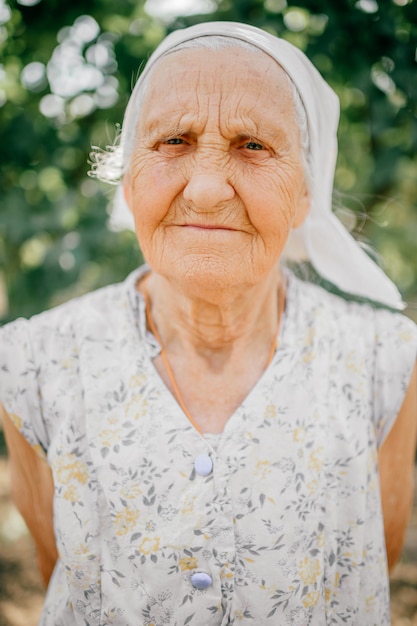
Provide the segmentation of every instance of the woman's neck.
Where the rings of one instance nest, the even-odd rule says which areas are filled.
[[[153,272],[146,278],[146,289],[150,303],[151,314],[166,352],[174,354],[181,350],[192,352],[211,361],[222,360],[232,353],[236,355],[254,349],[258,351],[261,346],[270,344],[276,335],[278,319],[278,295],[282,276],[277,267],[262,283],[238,289],[205,293],[203,289],[196,293],[191,294],[162,276]]]

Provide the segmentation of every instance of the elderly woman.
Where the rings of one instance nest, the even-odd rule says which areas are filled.
[[[393,310],[402,306],[396,288],[353,241],[330,211],[338,113],[337,98],[302,53],[289,44],[253,27],[231,23],[207,23],[170,34],[153,54],[135,88],[126,113],[120,147],[101,157],[97,167],[102,178],[122,165],[120,202],[129,208],[147,265],[132,273],[124,283],[108,287],[28,320],[19,320],[3,328],[1,336],[1,391],[16,501],[34,535],[45,580],[54,567],[40,624],[47,626],[86,625],[295,625],[354,624],[358,626],[389,625],[388,567],[398,558],[410,507],[417,410],[415,365],[417,334],[414,323]],[[321,277],[347,295],[343,298],[296,276],[284,266],[284,259],[308,259]]]

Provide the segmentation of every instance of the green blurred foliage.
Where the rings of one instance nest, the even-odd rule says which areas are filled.
[[[28,316],[91,289],[120,280],[142,260],[133,232],[111,232],[107,226],[109,201],[113,190],[87,176],[90,145],[105,146],[113,142],[116,124],[121,122],[131,87],[142,64],[166,32],[204,20],[234,20],[254,24],[285,38],[302,48],[336,91],[341,99],[340,151],[336,176],[335,206],[342,221],[355,228],[356,235],[377,250],[384,267],[413,307],[417,307],[417,0],[339,0],[335,3],[322,0],[219,0],[211,12],[178,17],[149,15],[143,0],[20,0],[20,4],[0,0],[0,131],[3,143],[0,158],[0,319],[6,321],[20,315]]]

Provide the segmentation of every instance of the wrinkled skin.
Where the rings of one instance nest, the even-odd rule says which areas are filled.
[[[211,290],[243,288],[257,284],[274,270],[291,228],[301,224],[310,206],[303,169],[298,129],[290,84],[283,70],[269,57],[240,49],[211,51],[195,49],[176,52],[161,60],[153,70],[150,87],[146,93],[137,128],[137,141],[132,155],[130,172],[125,178],[125,195],[135,219],[137,235],[144,255],[154,271],[204,297]]]

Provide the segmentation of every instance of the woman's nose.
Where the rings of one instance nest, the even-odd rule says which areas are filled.
[[[200,172],[191,175],[183,191],[183,196],[187,203],[200,210],[211,210],[222,205],[224,203],[233,199],[235,192],[232,186],[225,177],[219,172]]]

